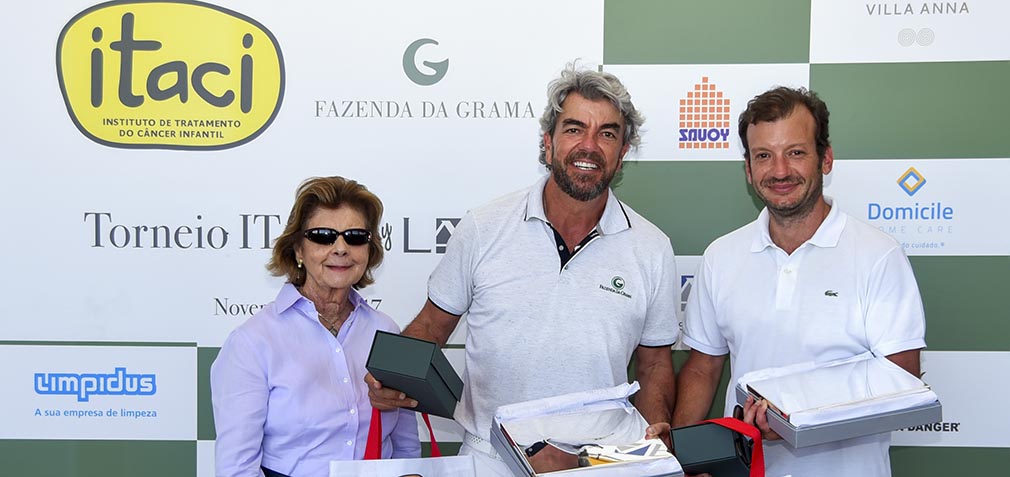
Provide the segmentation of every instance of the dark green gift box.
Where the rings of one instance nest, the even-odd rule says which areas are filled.
[[[399,390],[418,402],[418,406],[413,410],[452,419],[455,406],[461,396],[463,383],[436,343],[377,330],[366,365],[367,370],[386,387]]]
[[[751,449],[750,444],[742,434],[713,423],[702,423],[671,430],[671,442],[676,456],[687,475],[707,473],[719,477],[748,477],[750,472],[750,459]]]

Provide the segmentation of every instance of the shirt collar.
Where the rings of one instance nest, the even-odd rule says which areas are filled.
[[[840,212],[833,198],[824,195],[824,200],[831,207],[828,214],[810,239],[803,244],[809,244],[823,248],[836,247],[845,224],[845,217]],[[758,229],[758,233],[754,238],[750,250],[752,252],[760,252],[769,247],[777,247],[771,239],[769,231],[769,224],[770,216],[766,206],[761,212],[755,223]]]
[[[302,295],[292,283],[288,282],[280,289],[275,300],[276,314],[281,315],[290,308],[295,308],[301,310],[305,316],[312,316],[316,311],[313,303]],[[354,310],[358,310],[359,306],[366,303],[365,299],[355,290],[351,288],[348,298],[354,306]]]
[[[604,211],[596,228],[604,235],[613,234],[629,229],[631,225],[630,219],[623,205],[616,197],[612,189],[607,189],[608,196]],[[546,223],[549,223],[544,209],[543,194],[546,185],[551,176],[550,172],[539,179],[535,185],[528,191],[526,209],[524,220],[539,219]]]

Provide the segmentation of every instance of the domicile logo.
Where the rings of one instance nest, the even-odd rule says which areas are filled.
[[[57,46],[57,68],[61,90],[70,117],[85,136],[103,145],[130,148],[195,149],[225,149],[249,142],[263,132],[275,118],[282,101],[285,81],[282,55],[278,42],[263,25],[239,13],[213,5],[194,1],[115,1],[97,5],[82,12],[69,21],[60,34]]]
[[[954,207],[946,206],[941,201],[936,201],[921,205],[918,201],[911,205],[888,205],[875,202],[868,202],[867,219],[871,221],[878,220],[893,221],[917,220],[936,220],[951,221],[954,216]],[[909,167],[897,180],[897,186],[910,197],[915,195],[926,183],[925,177],[913,167]],[[890,233],[895,232],[890,230],[884,230]]]
[[[696,84],[693,91],[689,91],[686,98],[680,99],[679,149],[729,149],[730,120],[730,99],[724,97],[724,92],[716,90],[715,84],[710,82],[708,77],[702,77],[701,82]]]
[[[920,189],[926,184],[926,178],[913,167],[909,167],[907,171],[898,178],[897,183],[909,196],[913,196]]]

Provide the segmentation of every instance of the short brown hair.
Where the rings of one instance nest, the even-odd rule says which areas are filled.
[[[747,109],[740,115],[738,127],[739,133],[744,150],[744,158],[749,161],[749,143],[747,137],[747,130],[749,125],[761,122],[772,122],[780,120],[789,116],[797,105],[803,105],[812,115],[815,122],[815,128],[814,132],[818,157],[823,159],[830,144],[828,127],[829,123],[829,112],[826,105],[816,93],[805,88],[792,88],[780,86],[767,91],[750,100],[747,105]]]
[[[363,185],[355,181],[336,176],[309,178],[300,185],[296,193],[296,199],[291,211],[284,232],[275,240],[271,259],[266,267],[275,276],[286,276],[289,282],[300,287],[305,281],[305,270],[298,267],[295,251],[295,246],[303,240],[304,226],[313,213],[322,208],[335,209],[345,205],[364,215],[367,230],[371,233],[371,239],[368,244],[369,256],[365,272],[360,280],[353,285],[356,290],[374,283],[373,271],[383,260],[384,251],[381,245],[378,229],[383,211],[383,205],[380,199]]]

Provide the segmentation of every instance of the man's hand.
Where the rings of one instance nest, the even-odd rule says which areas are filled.
[[[443,347],[457,323],[460,317],[444,312],[428,300],[416,318],[403,331],[402,335],[418,338],[434,342]],[[369,400],[374,408],[385,411],[401,408],[415,408],[418,404],[416,400],[410,398],[400,391],[395,389],[385,387],[369,373],[363,377],[368,389]]]
[[[666,445],[667,449],[672,453],[672,448],[670,438],[671,425],[666,422],[660,422],[649,426],[646,430],[645,439],[654,439],[658,438]]]
[[[369,372],[363,378],[369,389],[368,394],[372,407],[384,411],[392,410],[405,407],[408,408],[413,408],[417,406],[417,401],[409,398],[401,391],[390,388],[383,387],[380,381],[376,380]]]
[[[548,444],[531,457],[528,458],[528,462],[538,474],[543,473],[577,468],[579,465],[577,455],[567,453],[553,446]]]
[[[767,400],[755,401],[753,396],[748,396],[745,403],[743,421],[748,424],[754,425],[759,429],[764,440],[778,440],[782,437],[770,428],[767,421],[767,415],[768,405]]]

